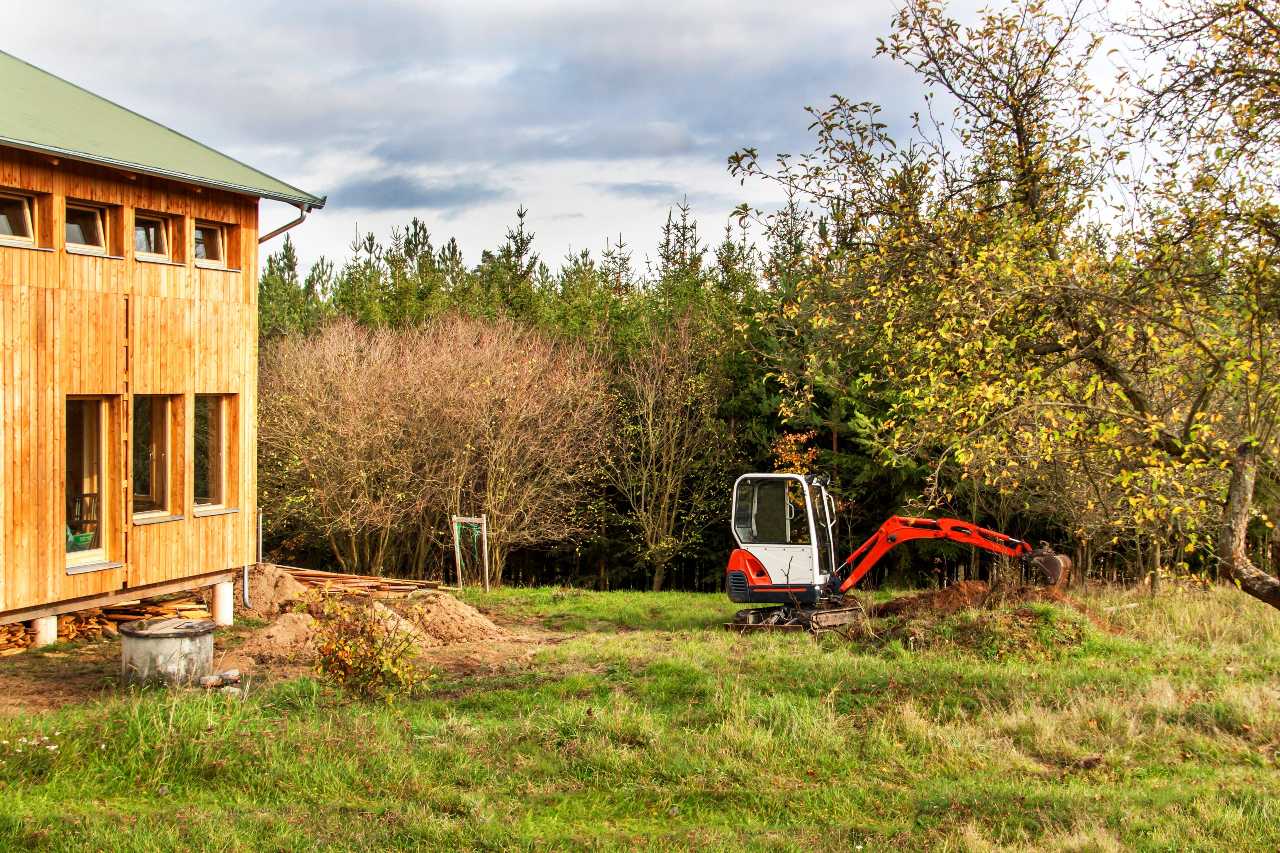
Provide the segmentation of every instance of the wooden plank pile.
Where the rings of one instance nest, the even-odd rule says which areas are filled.
[[[105,618],[115,623],[162,617],[200,618],[205,619],[211,618],[211,614],[201,598],[195,593],[184,593],[177,596],[160,599],[147,599],[123,602],[100,608]],[[94,611],[83,611],[80,615]]]
[[[355,575],[287,567],[280,567],[304,587],[320,589],[329,592],[367,596],[375,598],[392,598],[401,597],[422,589],[438,589],[440,585],[435,581],[416,580]]]

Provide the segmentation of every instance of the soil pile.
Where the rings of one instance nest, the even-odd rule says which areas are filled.
[[[932,590],[893,599],[872,606],[869,615],[873,617],[897,616],[912,617],[929,615],[944,616],[966,609],[981,607],[992,590],[984,581],[962,581],[939,590]]]
[[[293,605],[307,592],[305,587],[280,567],[272,564],[258,564],[249,570],[251,607],[247,609],[240,608],[243,615],[254,618],[271,619],[284,612],[293,609]],[[241,590],[241,579],[236,578],[235,599],[239,607],[243,600]]]
[[[424,652],[457,645],[513,640],[512,635],[470,606],[443,592],[429,591],[386,603],[379,601],[367,602],[390,633],[411,638],[413,645]],[[305,589],[286,574],[277,570],[281,578],[266,578],[253,582],[255,613],[259,607],[274,609],[279,615],[266,627],[255,633],[237,650],[253,659],[267,661],[296,661],[308,659],[314,654],[314,636],[323,612],[313,605],[310,612],[294,612]],[[291,592],[290,583],[298,589]]]
[[[402,609],[407,609],[413,622],[423,634],[439,646],[462,643],[510,640],[510,633],[498,626],[474,608],[445,593],[437,591],[425,591],[413,595],[404,601]]]
[[[868,614],[874,617],[898,616],[910,618],[947,616],[965,609],[994,609],[1038,602],[1065,604],[1083,610],[1077,603],[1059,589],[1051,587],[1011,586],[998,585],[993,588],[983,581],[962,581],[947,587],[895,598],[872,606]]]
[[[309,656],[314,650],[312,641],[317,622],[313,616],[304,612],[289,612],[281,615],[267,627],[255,633],[237,650],[253,659],[274,660],[290,660]]]

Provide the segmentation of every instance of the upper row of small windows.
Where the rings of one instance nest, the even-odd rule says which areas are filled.
[[[67,200],[65,220],[65,241],[68,248],[76,252],[107,255],[110,247],[108,236],[108,216],[118,212],[107,207]],[[133,232],[134,253],[142,260],[169,261],[181,260],[181,246],[173,238],[175,217],[136,211]],[[12,193],[0,193],[0,245],[36,246],[38,207],[33,197]],[[192,255],[198,265],[226,266],[227,226],[197,220],[194,227]]]

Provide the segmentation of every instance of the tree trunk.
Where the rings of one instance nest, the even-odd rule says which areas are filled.
[[[1258,569],[1250,560],[1247,548],[1247,529],[1252,504],[1258,464],[1256,448],[1251,445],[1242,445],[1236,450],[1231,469],[1231,477],[1218,538],[1218,554],[1220,565],[1243,591],[1280,610],[1280,580]]]
[[[655,563],[651,589],[654,593],[662,590],[666,574],[666,565],[664,561],[661,563]]]

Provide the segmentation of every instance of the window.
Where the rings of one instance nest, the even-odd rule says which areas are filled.
[[[33,206],[31,198],[18,195],[0,194],[0,243],[24,245],[35,245],[35,232],[32,211]]]
[[[228,493],[230,433],[229,414],[231,398],[225,395],[195,395],[194,446],[195,467],[194,474],[194,495],[196,507],[219,507],[228,505],[230,497]]]
[[[784,478],[750,478],[740,481],[735,495],[734,524],[738,539],[745,544],[769,544],[784,545],[810,544],[810,534],[804,485],[798,479]]]
[[[170,502],[171,430],[171,399],[165,396],[139,395],[134,397],[133,407],[132,442],[133,466],[132,472],[133,492],[133,512],[138,514],[171,512]]]
[[[169,221],[164,218],[137,213],[135,217],[134,234],[134,246],[135,254],[142,259],[161,260],[168,260],[170,256],[169,245]]]
[[[106,254],[106,245],[104,223],[104,213],[102,208],[68,204],[66,211],[65,237],[68,248],[79,251],[101,254]]]
[[[69,564],[79,564],[105,561],[107,557],[107,531],[104,527],[105,520],[110,519],[108,479],[106,473],[107,451],[107,404],[104,398],[77,398],[68,398],[66,406],[66,547]]]
[[[197,263],[202,265],[222,267],[226,265],[225,248],[225,228],[220,225],[205,223],[197,223],[194,229],[194,257]]]

